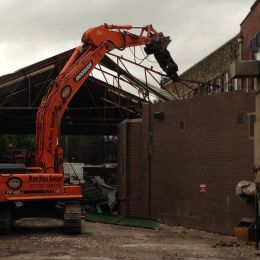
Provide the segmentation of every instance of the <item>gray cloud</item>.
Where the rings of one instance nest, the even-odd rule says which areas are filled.
[[[216,1],[198,0],[163,0],[159,1],[141,0],[124,1],[120,0],[35,0],[0,0],[0,22],[1,26],[0,51],[0,75],[10,72],[78,45],[84,29],[105,23],[142,25],[150,23],[157,29],[172,37],[173,41],[169,49],[179,65],[180,70],[183,71],[231,38],[239,31],[239,24],[248,12],[254,0],[220,0]]]

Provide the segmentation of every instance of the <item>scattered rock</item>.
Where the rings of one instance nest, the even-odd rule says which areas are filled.
[[[255,250],[255,252],[256,256],[260,256],[260,250]]]
[[[237,242],[239,241],[234,240],[220,239],[216,244],[211,247],[214,247],[215,248],[219,246],[220,247],[237,247],[241,245]]]

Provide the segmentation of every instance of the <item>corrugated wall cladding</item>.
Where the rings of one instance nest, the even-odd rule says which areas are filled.
[[[131,215],[138,215],[142,213],[158,218],[165,223],[201,229],[224,234],[231,234],[234,227],[242,217],[253,215],[253,206],[240,201],[235,196],[235,186],[241,180],[253,180],[253,140],[249,140],[249,122],[247,114],[254,111],[254,95],[240,92],[232,92],[218,95],[199,97],[193,99],[174,102],[168,102],[151,105],[144,105],[143,122],[139,122],[137,134],[135,127],[128,129],[128,137],[132,140],[127,147],[129,157],[125,160],[137,166],[129,166],[127,171],[129,190],[136,195],[129,197],[128,205]],[[158,120],[152,115],[156,112],[164,112],[164,120]],[[207,191],[201,194],[200,190],[200,184],[205,184]],[[241,120],[241,114],[244,114],[243,122],[237,123],[238,113]],[[184,129],[180,129],[180,121],[184,125]],[[143,204],[136,203],[140,199]]]

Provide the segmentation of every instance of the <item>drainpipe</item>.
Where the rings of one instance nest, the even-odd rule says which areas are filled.
[[[242,60],[242,50],[243,40],[243,36],[240,34],[239,38],[238,38],[239,52],[238,60]]]
[[[255,78],[256,87],[255,102],[256,108],[255,117],[256,119],[254,127],[254,167],[256,174],[255,179],[256,187],[255,204],[255,208],[256,228],[256,234],[255,232],[256,238],[256,249],[260,248],[259,247],[259,235],[258,237],[259,229],[259,214],[260,216],[259,208],[259,204],[260,198],[259,194],[260,188],[260,76],[259,76]]]
[[[149,201],[148,208],[148,214],[150,218],[151,216],[151,209],[152,205],[151,196],[151,191],[152,179],[151,181],[152,176],[151,171],[152,171],[151,167],[152,147],[152,134],[151,117],[151,103],[149,103],[149,143],[148,160],[148,197]]]

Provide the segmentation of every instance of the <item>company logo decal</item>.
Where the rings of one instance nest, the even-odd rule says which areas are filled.
[[[74,79],[76,82],[80,81],[88,72],[93,66],[92,61],[90,61],[82,70]]]

